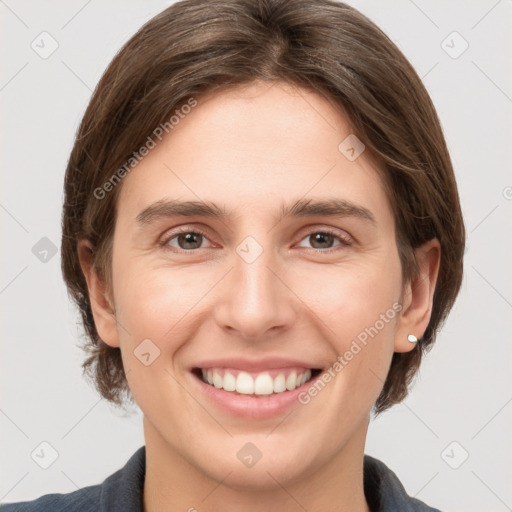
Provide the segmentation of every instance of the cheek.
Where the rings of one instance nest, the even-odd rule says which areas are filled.
[[[137,343],[148,337],[167,350],[175,348],[173,341],[186,337],[184,330],[187,324],[200,309],[200,302],[214,286],[222,274],[211,269],[204,268],[200,271],[192,266],[188,267],[172,268],[161,266],[155,266],[140,259],[120,261],[114,283],[116,309],[118,320],[125,325],[132,343]]]
[[[372,403],[380,391],[388,370],[394,348],[395,328],[400,312],[401,269],[397,253],[390,251],[389,257],[370,259],[364,264],[358,263],[334,266],[319,267],[319,272],[301,274],[309,276],[295,282],[302,283],[296,294],[302,298],[321,321],[323,331],[334,352],[343,358],[337,370],[333,369],[333,374],[343,376],[336,385],[341,386],[340,395],[345,393],[354,397],[353,406],[362,409]]]
[[[401,282],[400,264],[390,258],[386,263],[372,261],[362,264],[325,265],[306,272],[304,268],[289,281],[297,294],[322,320],[324,324],[341,343],[358,335],[361,332],[378,322],[379,330],[385,330],[380,321],[382,315],[386,315],[386,329],[390,323],[388,319],[396,317],[396,303],[399,299]]]

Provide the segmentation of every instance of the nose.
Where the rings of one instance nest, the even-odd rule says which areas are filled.
[[[290,328],[296,322],[297,314],[297,298],[286,281],[285,273],[277,260],[269,254],[273,251],[268,250],[263,252],[255,261],[249,262],[234,253],[234,267],[223,282],[218,301],[214,310],[214,317],[217,324],[220,328],[243,339],[253,341],[267,339]]]

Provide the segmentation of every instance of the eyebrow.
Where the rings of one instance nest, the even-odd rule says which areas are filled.
[[[332,198],[334,199],[301,199],[289,204],[282,204],[276,221],[279,222],[286,218],[293,217],[325,216],[334,217],[355,217],[367,221],[372,224],[376,224],[375,218],[371,211],[366,208],[343,199]],[[176,216],[183,217],[189,217],[198,216],[208,218],[214,218],[224,221],[233,216],[223,208],[210,201],[184,201],[163,199],[148,206],[137,215],[136,220],[139,225],[145,226],[163,218],[167,218]]]

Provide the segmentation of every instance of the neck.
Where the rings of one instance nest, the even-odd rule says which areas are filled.
[[[364,446],[368,422],[361,426],[348,444],[327,463],[291,480],[284,480],[282,476],[279,481],[269,471],[267,482],[257,487],[230,485],[230,471],[220,479],[212,478],[191,461],[185,459],[164,440],[145,417],[144,428],[146,443],[146,472],[143,495],[143,512],[161,512],[171,510],[181,510],[191,512],[237,512],[241,510],[245,512],[295,512],[303,510],[310,512],[318,512],[326,510],[338,512],[370,512],[364,495],[363,475]]]

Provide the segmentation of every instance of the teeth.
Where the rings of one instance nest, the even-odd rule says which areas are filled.
[[[283,374],[279,374],[274,380],[273,383],[273,390],[275,393],[279,393],[285,391],[286,389],[286,380]]]
[[[309,369],[302,373],[297,374],[297,371],[292,371],[286,378],[284,374],[278,374],[274,379],[266,372],[259,373],[255,378],[249,373],[241,370],[236,377],[228,371],[220,372],[214,369],[202,370],[202,373],[203,380],[217,388],[232,392],[236,391],[241,394],[256,395],[270,395],[274,393],[281,393],[287,390],[291,391],[302,385],[311,379],[311,371]]]
[[[307,378],[307,372],[303,374],[298,378],[297,387],[298,387],[302,385],[306,382]]]
[[[226,373],[224,376],[223,381],[223,389],[227,391],[236,391],[236,380],[234,376],[230,373]]]
[[[273,393],[273,381],[271,377],[267,374],[261,374],[256,377],[254,384],[254,393],[258,395],[269,395]]]
[[[294,371],[287,377],[286,382],[286,387],[288,390],[292,390],[296,388],[297,386],[297,376],[295,371]]]
[[[216,388],[220,388],[223,387],[223,379],[218,373],[214,372],[213,375],[213,384]]]
[[[248,373],[244,372],[240,372],[237,377],[236,382],[236,392],[244,394],[254,394],[254,379]],[[214,371],[214,375],[219,375],[218,373]]]

